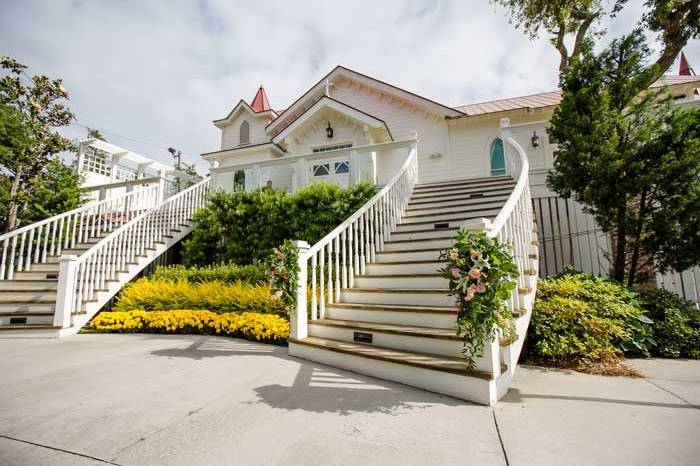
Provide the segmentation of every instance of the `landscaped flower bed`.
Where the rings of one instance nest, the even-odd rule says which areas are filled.
[[[103,312],[98,315],[83,329],[87,332],[108,333],[152,333],[220,335],[276,344],[285,344],[289,335],[289,322],[283,318],[275,315],[251,312],[233,313],[218,313],[202,310],[184,310],[150,311],[137,310],[122,312]]]
[[[124,288],[119,296],[114,311],[147,310],[204,309],[218,313],[247,311],[286,315],[286,305],[278,296],[273,294],[268,284],[252,284],[238,281],[233,283],[227,283],[218,280],[194,283],[184,280],[171,281],[146,278],[142,278]]]

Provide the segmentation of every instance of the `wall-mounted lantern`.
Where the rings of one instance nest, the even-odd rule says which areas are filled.
[[[330,122],[328,122],[328,125],[326,129],[327,138],[332,139],[334,135],[334,131],[332,127]]]
[[[538,147],[540,144],[540,137],[541,136],[537,135],[536,131],[533,131],[533,134],[531,138],[531,142],[533,147]]]

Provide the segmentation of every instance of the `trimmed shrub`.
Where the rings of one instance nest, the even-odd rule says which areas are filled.
[[[270,286],[266,284],[250,284],[239,281],[232,283],[217,281],[194,283],[182,280],[174,281],[163,281],[147,279],[141,279],[126,286],[120,294],[114,311],[146,310],[144,311],[185,309],[204,309],[218,313],[250,311],[286,315],[285,306],[280,299],[272,295]]]
[[[289,334],[289,323],[284,319],[278,316],[251,312],[219,314],[204,310],[174,310],[170,311],[153,311],[103,312],[99,314],[83,329],[87,332],[108,333],[152,333],[221,335],[277,344],[285,344]]]
[[[286,239],[301,239],[313,244],[341,223],[374,195],[377,189],[367,183],[359,183],[347,189],[342,189],[336,185],[322,182],[306,186],[293,195],[265,188],[251,192],[237,191],[232,193],[218,192],[213,194],[208,205],[193,216],[195,226],[190,239],[185,242],[185,257],[187,265],[202,265],[231,262],[239,264],[252,264],[263,260]]]
[[[148,278],[159,281],[187,281],[191,283],[198,283],[210,281],[219,281],[227,283],[233,283],[238,281],[252,283],[264,283],[268,281],[266,274],[266,267],[263,265],[245,265],[243,266],[232,263],[215,265],[187,267],[183,265],[159,266],[156,270],[154,274]]]
[[[635,293],[604,278],[577,273],[539,281],[528,337],[528,354],[553,365],[566,366],[582,366],[619,360],[624,354],[647,356],[653,343],[649,325],[651,321],[644,313]]]
[[[652,326],[655,343],[652,348],[653,355],[669,358],[700,358],[700,312],[691,301],[684,300],[674,293],[661,289],[650,288],[639,290],[642,305],[653,322]]]

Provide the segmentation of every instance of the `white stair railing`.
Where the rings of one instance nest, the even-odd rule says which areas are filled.
[[[78,257],[74,255],[62,256],[60,260],[58,291],[54,321],[54,325],[64,328],[70,327],[72,312],[83,309],[87,303],[94,300],[100,291],[105,291],[109,281],[119,281],[119,274],[127,272],[129,264],[136,262],[139,256],[145,256],[160,243],[165,243],[175,230],[180,230],[187,226],[196,211],[205,206],[210,186],[210,177],[173,196],[161,203],[153,203],[151,209],[135,217],[108,235]]]
[[[162,185],[155,185],[101,201],[91,202],[81,207],[14,230],[0,236],[0,244],[2,248],[0,263],[0,280],[13,279],[15,272],[30,271],[32,264],[45,263],[48,256],[60,255],[64,249],[70,249],[90,238],[98,237],[114,230],[159,203],[162,198]]]
[[[418,178],[417,153],[417,139],[407,141],[408,155],[397,174],[373,197],[340,225],[311,247],[305,241],[297,241],[296,245],[299,251],[299,270],[297,284],[297,299],[296,312],[290,317],[290,337],[294,339],[304,338],[308,335],[307,316],[307,284],[310,273],[310,315],[312,320],[324,318],[326,305],[340,300],[340,289],[345,288],[353,288],[355,274],[364,275],[366,263],[374,261],[376,252],[381,251],[391,232],[401,218],[412,194],[413,188]]]
[[[506,202],[494,220],[487,229],[489,236],[496,237],[503,243],[511,244],[513,248],[513,254],[520,273],[516,287],[507,303],[508,308],[513,312],[520,313],[524,310],[529,310],[534,299],[534,290],[537,284],[532,282],[532,277],[536,275],[538,261],[531,257],[534,238],[533,231],[534,227],[532,205],[529,182],[529,163],[526,152],[512,137],[508,128],[509,120],[504,118],[501,123],[506,160],[507,173],[515,179],[516,183]]]

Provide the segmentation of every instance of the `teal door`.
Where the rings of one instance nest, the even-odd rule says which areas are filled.
[[[503,142],[499,137],[491,144],[490,156],[490,160],[491,176],[501,176],[506,174],[505,166],[505,162]]]

